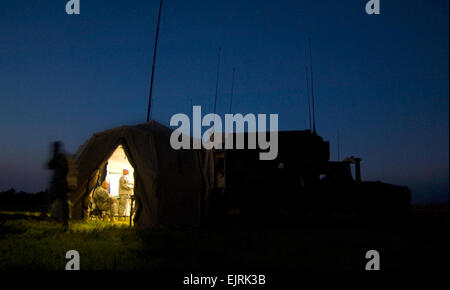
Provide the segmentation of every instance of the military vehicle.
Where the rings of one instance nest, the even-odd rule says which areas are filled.
[[[404,186],[398,186],[380,182],[361,181],[360,164],[362,159],[353,157],[347,158],[343,161],[330,161],[329,142],[309,130],[300,131],[280,131],[278,137],[279,156],[274,160],[259,160],[259,150],[239,149],[216,150],[215,154],[216,168],[223,168],[225,180],[225,196],[228,212],[231,216],[239,216],[239,219],[265,222],[279,218],[286,217],[296,220],[324,220],[328,221],[340,219],[355,220],[374,223],[387,223],[403,222],[408,217],[411,195],[409,188]],[[237,133],[244,135],[247,143],[248,133]],[[352,175],[352,165],[354,165],[354,174]]]

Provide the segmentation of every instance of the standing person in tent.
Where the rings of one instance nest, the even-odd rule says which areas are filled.
[[[67,177],[69,170],[69,161],[62,149],[63,143],[59,141],[53,142],[53,150],[52,157],[48,164],[48,168],[54,171],[49,192],[50,199],[52,204],[51,207],[51,216],[62,222],[64,231],[68,231],[69,208],[68,199],[68,195],[69,187],[67,181]]]
[[[122,217],[126,217],[127,215],[127,210],[129,206],[131,201],[132,189],[133,188],[128,178],[129,171],[127,169],[123,169],[123,173],[120,179],[119,180],[119,216]]]

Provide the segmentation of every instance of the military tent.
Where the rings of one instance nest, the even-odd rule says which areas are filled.
[[[74,161],[78,168],[78,186],[70,195],[72,219],[82,219],[88,204],[88,198],[96,187],[105,179],[107,162],[118,147],[122,147],[125,154],[134,170],[133,174],[134,182],[134,195],[136,202],[136,213],[134,219],[135,227],[150,227],[158,225],[181,225],[198,226],[205,222],[207,212],[209,207],[210,193],[212,189],[214,174],[214,164],[212,151],[204,150],[173,150],[170,144],[170,136],[173,130],[155,121],[134,126],[123,126],[95,134],[84,144],[80,147],[74,157]]]

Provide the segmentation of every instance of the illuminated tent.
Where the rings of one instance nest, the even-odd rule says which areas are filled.
[[[185,225],[198,226],[205,222],[213,180],[213,157],[211,151],[203,150],[173,150],[169,143],[172,130],[154,121],[134,126],[123,126],[95,134],[83,145],[79,149],[74,159],[78,167],[78,187],[70,196],[72,207],[72,219],[83,219],[84,211],[88,205],[89,196],[93,191],[106,177],[108,173],[107,166],[108,160],[112,160],[117,154],[117,149],[123,148],[126,158],[134,170],[134,195],[136,199],[136,214],[134,219],[136,227],[151,227],[157,225]]]

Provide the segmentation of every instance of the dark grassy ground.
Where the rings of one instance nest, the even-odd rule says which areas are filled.
[[[313,270],[363,270],[367,261],[365,257],[366,251],[374,249],[380,252],[381,270],[400,270],[449,271],[448,207],[443,208],[414,208],[408,227],[401,228],[395,227],[390,228],[335,225],[289,225],[283,224],[267,226],[232,226],[221,229],[155,229],[138,232],[124,224],[116,224],[100,221],[84,222],[72,222],[68,232],[63,232],[60,225],[52,221],[40,220],[37,216],[21,213],[0,212],[0,269],[63,270],[67,261],[65,257],[66,251],[74,249],[80,252],[80,264],[82,270],[149,270],[228,271]]]

